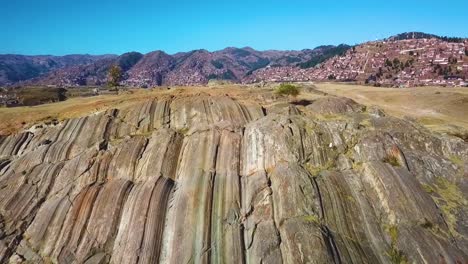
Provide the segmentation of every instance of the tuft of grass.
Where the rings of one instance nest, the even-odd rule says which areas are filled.
[[[136,133],[130,134],[131,137],[139,136],[148,137],[152,135],[154,131],[150,130],[145,132],[139,131],[134,132]]]
[[[423,184],[421,185],[424,190],[428,193],[431,194],[435,192],[434,188],[431,186],[427,184]]]
[[[324,165],[320,166],[313,166],[312,164],[308,163],[305,164],[304,167],[313,177],[319,176],[321,172],[325,171],[332,170],[335,166],[334,160],[330,159]]]
[[[185,135],[189,132],[189,128],[188,127],[184,127],[182,128],[177,130],[176,132],[180,134]]]
[[[401,165],[397,157],[393,155],[388,155],[382,159],[382,162],[387,163],[395,167],[400,167]]]
[[[321,223],[320,222],[318,217],[314,215],[306,215],[304,216],[303,217],[304,221],[311,223],[317,224]]]
[[[295,85],[286,83],[282,83],[279,87],[276,88],[275,92],[280,95],[286,95],[295,97],[299,95],[300,92],[298,87]]]
[[[372,123],[370,119],[368,118],[363,120],[358,124],[364,127],[365,128],[367,128],[372,127]]]
[[[398,264],[404,264],[408,263],[406,257],[402,251],[394,247],[391,247],[389,251],[386,252],[390,259],[391,263]]]
[[[434,224],[427,219],[424,219],[424,222],[421,223],[420,226],[426,229],[432,229],[434,225],[432,225]]]
[[[392,243],[396,243],[398,238],[398,227],[395,225],[390,225],[386,227],[388,233],[391,239]]]
[[[387,255],[390,259],[391,263],[398,264],[404,264],[408,263],[407,257],[405,255],[403,251],[399,250],[397,246],[398,234],[398,227],[395,225],[390,225],[386,227],[386,230],[391,240],[390,248],[386,253]]]
[[[363,162],[352,162],[352,169],[356,171],[358,171],[362,170],[363,166]]]

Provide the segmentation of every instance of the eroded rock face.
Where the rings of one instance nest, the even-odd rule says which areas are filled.
[[[413,123],[368,111],[353,101],[341,98],[324,98],[306,106],[295,106],[282,103],[264,109],[262,99],[251,102],[237,100],[227,96],[199,96],[157,98],[125,109],[116,109],[77,119],[68,120],[54,127],[46,127],[0,139],[0,263],[289,263],[465,263],[468,259],[468,210],[467,197],[468,145],[461,140],[435,135]]]

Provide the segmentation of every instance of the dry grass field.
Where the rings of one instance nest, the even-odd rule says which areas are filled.
[[[396,88],[384,88],[354,85],[329,83],[323,83],[321,84],[315,84],[318,90],[334,95],[347,97],[367,106],[376,105],[383,109],[390,114],[399,117],[409,117],[415,119],[433,131],[445,132],[461,129],[468,130],[468,88],[436,87]]]
[[[430,129],[439,132],[459,132],[466,133],[468,129],[468,89],[462,88],[424,87],[404,89],[392,88],[380,88],[365,86],[330,83],[314,84],[320,92],[347,97],[367,106],[376,105],[383,109],[389,114],[400,117],[408,117],[416,120]],[[117,107],[122,107],[144,101],[150,98],[177,95],[194,96],[198,94],[206,93],[215,95],[226,94],[238,100],[249,101],[255,101],[258,92],[273,88],[256,88],[237,85],[222,85],[214,87],[179,87],[151,89],[133,89],[117,95],[105,95],[90,97],[80,97],[72,98],[66,101],[30,107],[0,108],[0,135],[11,134],[27,128],[36,123],[78,117]],[[313,100],[322,95],[313,91],[303,91],[296,100]]]
[[[45,122],[53,120],[62,120],[86,115],[91,113],[108,109],[120,105],[122,106],[144,100],[164,91],[156,92],[145,90],[134,90],[118,95],[106,95],[91,97],[80,97],[72,98],[66,101],[35,106],[29,106],[9,108],[0,108],[0,135],[4,135],[14,133],[35,123],[40,122]]]
[[[30,127],[34,124],[41,122],[49,122],[55,120],[61,121],[62,120],[83,116],[113,108],[119,108],[145,101],[151,98],[169,96],[177,94],[179,96],[183,95],[192,96],[202,93],[217,94],[224,94],[228,92],[231,97],[241,96],[248,99],[253,94],[251,89],[235,85],[229,85],[216,88],[210,87],[171,87],[171,89],[164,87],[153,89],[132,89],[113,95],[104,95],[89,97],[75,97],[61,102],[46,104],[35,106],[27,106],[8,108],[0,108],[0,135],[8,135]]]

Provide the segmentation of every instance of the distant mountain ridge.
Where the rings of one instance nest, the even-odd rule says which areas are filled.
[[[7,54],[3,55],[0,55],[0,85],[10,84],[34,78],[57,69],[92,63],[101,60],[116,57],[116,55],[90,55],[86,54],[82,55],[74,55],[58,56],[46,55],[32,56],[22,55]]]
[[[0,55],[0,85],[48,85],[67,86],[102,85],[106,83],[108,69],[113,65],[118,64],[124,71],[123,85],[141,87],[165,85],[189,85],[206,84],[211,79],[220,79],[246,83],[262,81],[293,81],[326,80],[355,81],[366,83],[397,85],[409,81],[413,77],[421,80],[425,78],[431,80],[457,78],[457,85],[466,81],[468,66],[466,46],[468,42],[466,38],[441,37],[436,35],[419,32],[406,32],[379,41],[369,42],[354,46],[342,44],[337,46],[325,45],[310,49],[285,51],[277,50],[258,51],[249,47],[240,48],[230,47],[218,51],[196,50],[169,55],[163,51],[155,51],[145,54],[131,52],[120,55],[106,55],[98,56],[88,55],[44,56]],[[405,56],[406,50],[412,50],[417,56]],[[393,65],[394,59],[403,60],[401,64]],[[434,66],[434,61],[440,61],[439,66]],[[433,49],[430,45],[439,46],[438,50]],[[424,56],[424,61],[420,60],[419,55]],[[391,60],[392,65],[388,65],[387,60]],[[407,71],[416,72],[408,75]],[[403,80],[399,75],[404,75]]]
[[[108,69],[113,65],[118,65],[124,70],[124,79],[121,84],[130,86],[147,87],[161,85],[186,85],[205,84],[211,79],[217,79],[230,80],[234,82],[241,82],[247,76],[259,69],[267,67],[297,66],[325,60],[337,54],[335,50],[341,50],[351,47],[343,44],[337,47],[333,46],[323,46],[313,49],[306,49],[298,51],[282,51],[276,50],[258,51],[249,47],[239,48],[231,47],[212,52],[205,50],[196,50],[188,52],[182,52],[170,55],[162,51],[156,51],[145,54],[134,52],[126,53],[119,56],[112,56],[76,65],[54,69],[41,75],[18,82],[12,82],[12,84],[25,85],[53,85],[66,86],[101,85],[105,83]],[[3,81],[3,85],[9,84]]]

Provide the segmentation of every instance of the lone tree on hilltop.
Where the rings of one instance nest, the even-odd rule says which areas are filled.
[[[108,85],[111,87],[115,87],[119,86],[121,80],[123,76],[122,69],[118,65],[114,65],[109,69],[108,76]]]

